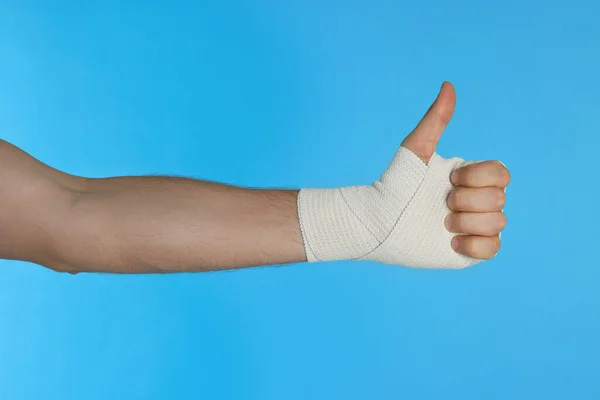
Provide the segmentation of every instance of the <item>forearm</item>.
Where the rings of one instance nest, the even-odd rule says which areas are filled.
[[[86,187],[74,202],[60,237],[59,252],[63,270],[126,273],[178,272],[218,270],[252,266],[300,262],[306,259],[297,215],[297,190],[267,190],[247,189],[185,178],[163,177],[119,177],[88,180]]]

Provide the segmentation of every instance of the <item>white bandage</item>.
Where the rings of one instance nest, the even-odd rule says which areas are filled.
[[[371,260],[385,263],[417,268],[431,268],[460,269],[482,261],[459,254],[451,248],[451,239],[458,234],[449,232],[445,227],[444,220],[450,212],[447,206],[447,198],[453,187],[449,179],[453,170],[472,163],[458,158],[445,159],[435,153],[427,165],[407,148],[400,147],[388,168],[377,181],[370,185],[344,187],[332,189],[301,189],[298,198],[298,208],[300,224],[308,262],[339,260]]]

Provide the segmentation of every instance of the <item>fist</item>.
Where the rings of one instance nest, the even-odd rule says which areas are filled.
[[[465,166],[454,171],[450,178],[454,187],[447,199],[447,204],[451,212],[444,221],[448,231],[459,234],[453,239],[451,245],[456,252],[477,259],[489,259],[495,256],[500,248],[500,233],[506,225],[506,217],[502,211],[506,200],[505,189],[510,181],[509,170],[499,161],[486,161]],[[416,128],[404,139],[402,145],[409,149],[427,164],[432,156],[441,137],[454,112],[456,101],[456,94],[453,86],[448,82],[444,82],[438,96]]]
[[[451,232],[461,234],[453,239],[451,245],[454,250],[469,257],[480,259],[489,259],[494,257],[500,249],[500,234],[506,225],[506,216],[502,211],[506,201],[505,189],[510,182],[510,174],[507,168],[499,161],[487,161],[469,165],[455,170],[451,175],[450,179],[454,187],[447,199],[448,208],[452,211],[445,219],[446,228]]]

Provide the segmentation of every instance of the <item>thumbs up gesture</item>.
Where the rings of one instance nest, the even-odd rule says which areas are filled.
[[[452,249],[460,253],[477,259],[490,259],[498,253],[500,246],[500,233],[506,225],[506,217],[502,211],[506,202],[505,189],[510,181],[510,173],[500,161],[483,161],[458,168],[449,176],[453,187],[447,199],[447,206],[451,211],[445,219],[445,225],[448,231],[459,234],[451,242]],[[456,102],[456,96],[453,86],[445,81],[438,96],[426,114],[416,127],[403,141],[402,146],[411,151],[427,164],[434,154],[438,142],[453,114]]]
[[[457,158],[443,158],[435,152],[437,144],[454,111],[455,103],[455,91],[451,84],[444,83],[436,100],[414,130],[405,138],[390,164],[378,180],[369,185],[344,187],[331,189],[301,189],[298,199],[300,223],[308,261],[350,260],[367,260],[416,268],[457,269],[468,267],[495,256],[500,248],[500,234],[507,221],[502,211],[505,201],[505,188],[511,179],[508,170],[499,161],[472,162]]]

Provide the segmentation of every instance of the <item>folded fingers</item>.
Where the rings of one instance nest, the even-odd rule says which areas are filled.
[[[455,251],[467,256],[478,259],[491,259],[499,252],[501,243],[500,238],[497,236],[486,237],[478,236],[457,236],[453,238],[452,245]]]

